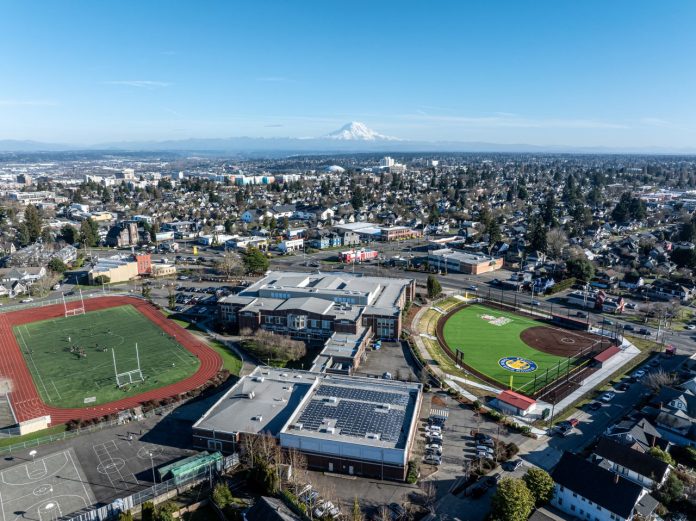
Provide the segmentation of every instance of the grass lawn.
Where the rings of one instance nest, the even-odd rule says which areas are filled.
[[[58,407],[86,407],[106,403],[174,383],[194,374],[201,364],[197,358],[132,306],[125,305],[66,318],[52,319],[16,326],[13,330],[40,396],[45,403]],[[112,349],[115,354],[118,372],[123,373],[137,369],[135,344],[138,343],[140,363],[144,380],[121,388],[116,386]]]
[[[449,318],[443,329],[444,338],[451,349],[463,352],[465,364],[505,386],[509,385],[511,375],[513,375],[513,388],[517,389],[534,380],[534,374],[539,378],[545,375],[547,369],[555,376],[559,362],[561,362],[561,373],[565,368],[566,358],[544,353],[529,346],[520,339],[520,333],[529,327],[539,327],[540,323],[525,317],[479,305],[472,305],[462,309]],[[505,357],[521,357],[537,363],[536,371],[525,373],[516,373],[503,368],[499,364],[499,360]],[[481,318],[482,315],[508,320],[502,325],[494,325],[491,321]],[[521,390],[531,392],[531,386]]]

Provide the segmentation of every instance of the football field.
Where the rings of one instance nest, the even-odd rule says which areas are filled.
[[[170,336],[131,305],[122,305],[64,318],[49,319],[13,326],[13,332],[40,396],[46,404],[62,408],[88,407],[118,400],[177,382],[196,373],[201,362],[174,338]],[[114,357],[118,374],[131,372],[130,376],[121,376],[121,383],[133,381],[121,387],[117,386],[114,365]],[[137,370],[136,343],[137,343],[142,380]]]

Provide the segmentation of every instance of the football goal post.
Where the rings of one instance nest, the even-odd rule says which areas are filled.
[[[137,342],[135,346],[136,356],[136,368],[131,370],[119,373],[117,367],[115,352],[112,347],[112,353],[115,376],[117,386],[120,388],[124,386],[133,384],[144,381],[144,377],[142,373],[139,357],[139,352]]]
[[[79,303],[76,300],[77,306],[71,309],[69,309],[67,301],[63,292],[62,294],[62,298],[64,306],[64,316],[66,317],[80,315],[85,313],[84,301],[81,289],[79,289]]]

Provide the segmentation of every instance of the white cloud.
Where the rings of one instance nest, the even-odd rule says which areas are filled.
[[[501,128],[563,128],[586,129],[627,129],[632,127],[622,123],[609,122],[600,120],[566,118],[531,118],[519,116],[509,113],[496,113],[492,116],[446,116],[417,113],[401,115],[401,119],[420,121],[424,123],[446,123],[474,127]]]
[[[151,89],[167,87],[172,84],[168,82],[148,80],[114,80],[112,81],[106,81],[102,83],[109,85],[117,85]]]

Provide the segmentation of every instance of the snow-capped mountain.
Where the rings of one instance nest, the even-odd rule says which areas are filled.
[[[360,122],[352,122],[345,125],[339,129],[326,135],[322,138],[337,140],[360,141],[396,141],[399,139],[397,138],[380,134],[369,128],[364,124]]]

